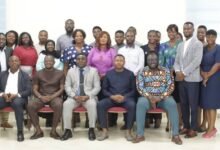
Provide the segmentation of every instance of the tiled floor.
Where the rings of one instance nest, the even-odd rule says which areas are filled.
[[[169,134],[165,132],[166,119],[163,119],[161,129],[155,129],[151,128],[145,130],[145,135],[146,141],[142,142],[138,144],[134,144],[125,140],[124,136],[124,132],[119,129],[122,124],[122,119],[121,114],[118,123],[118,127],[110,128],[109,133],[109,139],[101,142],[99,141],[89,141],[87,138],[87,129],[83,128],[84,121],[75,129],[73,133],[73,138],[67,141],[63,141],[55,140],[49,137],[50,129],[44,127],[42,128],[44,132],[45,137],[35,140],[29,140],[30,137],[34,132],[33,126],[30,132],[25,128],[25,141],[20,143],[16,141],[16,128],[8,129],[5,132],[1,127],[0,132],[0,150],[71,150],[88,150],[86,149],[93,150],[112,150],[116,149],[125,150],[152,150],[150,149],[157,150],[216,150],[220,150],[220,136],[218,133],[215,138],[211,139],[203,139],[200,133],[197,138],[189,139],[184,139],[182,136],[183,145],[179,146],[172,143],[169,138]],[[14,115],[12,112],[10,115],[10,122],[15,126]],[[220,119],[217,119],[217,128],[220,132]],[[63,132],[59,126],[58,130],[59,134]],[[41,120],[42,127],[44,124],[44,120]]]

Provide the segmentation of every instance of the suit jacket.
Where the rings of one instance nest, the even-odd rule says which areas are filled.
[[[9,68],[8,64],[9,58],[12,54],[13,50],[12,48],[6,47],[5,46],[4,50],[6,58],[7,70]],[[1,64],[0,67],[0,72],[2,72],[1,69]]]
[[[18,92],[21,96],[23,98],[26,100],[27,100],[28,96],[32,95],[31,94],[31,82],[29,76],[24,72],[20,70],[18,76]],[[8,77],[9,73],[8,71],[3,71],[0,75],[0,93],[4,92],[6,87]]]
[[[190,42],[185,52],[185,55],[183,55],[184,48],[184,44],[185,42],[180,43],[177,48],[177,52],[174,65],[174,69],[177,73],[177,71],[181,71],[185,74],[185,78],[184,80],[188,82],[200,82],[202,79],[200,75],[200,66],[202,58],[203,52],[203,45],[197,38],[193,37]]]
[[[84,91],[86,95],[88,95],[91,99],[96,98],[97,95],[101,89],[100,84],[100,79],[97,71],[95,68],[87,66],[87,67],[84,68]],[[77,92],[79,88],[79,80],[80,82],[79,76],[80,72],[78,67],[76,67],[69,69],[69,70],[66,77],[65,86],[65,90],[68,96],[68,97],[72,98],[77,95]]]

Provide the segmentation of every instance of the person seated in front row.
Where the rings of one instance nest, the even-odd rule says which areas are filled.
[[[87,59],[86,54],[82,53],[78,53],[76,57],[76,62],[77,66],[73,68],[69,69],[66,77],[65,88],[65,90],[68,96],[67,100],[64,102],[63,109],[63,116],[64,128],[65,130],[63,135],[60,140],[67,140],[72,137],[71,126],[72,114],[73,110],[81,105],[87,109],[89,121],[89,127],[88,136],[89,140],[95,140],[96,136],[94,130],[96,122],[97,116],[97,111],[96,107],[97,103],[97,95],[101,89],[100,84],[100,79],[98,73],[96,69],[87,65]]]
[[[24,72],[19,69],[20,67],[20,61],[18,57],[16,56],[11,56],[9,59],[9,69],[0,73],[0,109],[10,106],[14,109],[15,113],[15,117],[17,126],[17,141],[24,141],[23,128],[23,123],[24,117],[23,112],[29,96],[31,95],[31,84],[29,76]]]
[[[43,107],[46,105],[50,105],[53,111],[53,114],[52,129],[49,136],[55,139],[60,139],[59,135],[56,131],[57,126],[60,120],[62,113],[62,102],[63,104],[62,96],[64,89],[65,77],[63,72],[59,70],[58,70],[53,67],[55,62],[54,57],[50,55],[47,56],[45,56],[44,62],[45,68],[37,72],[33,80],[33,99],[29,101],[28,106],[28,112],[33,125],[35,127],[36,131],[30,138],[31,139],[36,139],[40,138],[44,136],[43,132],[40,127],[39,122],[38,111]]]
[[[129,141],[132,141],[133,139],[131,131],[134,122],[135,114],[135,106],[136,108],[135,99],[136,88],[135,83],[135,78],[134,74],[130,71],[124,68],[125,61],[125,57],[123,55],[119,54],[115,56],[114,61],[114,69],[110,70],[106,75],[104,79],[102,88],[103,92],[103,95],[108,98],[103,99],[99,102],[97,106],[98,116],[99,122],[102,129],[101,137],[98,137],[99,142],[108,138],[107,127],[107,112],[109,108],[116,106],[118,106],[126,108],[127,112],[126,119],[125,118],[126,124],[126,134],[125,138]]]
[[[156,52],[149,52],[146,57],[147,62],[147,66],[141,71],[139,72],[136,81],[137,85],[137,89],[141,96],[138,100],[136,108],[136,115],[137,131],[137,135],[135,139],[134,138],[133,143],[138,143],[145,140],[144,133],[144,129],[146,112],[151,108],[156,108],[156,107],[165,109],[168,114],[168,116],[170,120],[172,128],[172,142],[181,146],[182,142],[179,136],[179,121],[176,102],[174,100],[172,96],[170,96],[174,89],[174,80],[172,75],[171,75],[169,70],[163,67],[158,66],[159,62],[158,60],[158,56]]]

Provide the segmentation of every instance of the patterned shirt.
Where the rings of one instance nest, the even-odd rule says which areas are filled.
[[[159,56],[159,61],[160,65],[169,69],[173,69],[173,67],[175,60],[177,47],[180,42],[181,41],[177,41],[174,46],[171,47],[170,43],[169,42],[169,41],[166,42],[160,45]]]
[[[69,68],[74,67],[76,64],[76,57],[78,53],[75,47],[76,46],[72,46],[70,47],[65,49],[63,53],[62,53],[60,58],[61,62],[66,63],[68,62],[69,66]],[[81,48],[81,52],[86,54],[86,56],[88,55],[92,47],[86,44]]]
[[[144,69],[138,73],[138,75],[136,79],[137,89],[138,91],[141,95],[146,97],[151,96],[168,96],[173,92],[174,88],[174,81],[173,76],[171,76],[169,69],[163,67],[159,67],[159,70],[154,71],[150,70],[148,66],[146,67],[144,67]]]

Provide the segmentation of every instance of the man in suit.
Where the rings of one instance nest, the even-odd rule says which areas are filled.
[[[87,59],[85,53],[81,53],[77,55],[76,60],[77,67],[69,69],[69,70],[66,77],[65,86],[65,90],[68,96],[67,100],[64,102],[63,107],[63,116],[64,128],[65,130],[63,135],[60,140],[66,140],[72,137],[71,127],[72,113],[73,109],[81,105],[86,108],[88,112],[89,124],[89,129],[88,136],[89,140],[95,140],[96,138],[94,130],[97,116],[97,111],[96,107],[97,101],[97,95],[101,89],[100,84],[100,79],[97,70],[94,68],[87,66]]]
[[[27,109],[30,116],[32,122],[36,130],[36,132],[29,138],[32,139],[36,139],[40,138],[44,136],[39,124],[38,114],[38,110],[45,106],[46,105],[50,105],[54,112],[53,114],[52,129],[49,136],[55,139],[60,139],[59,135],[56,131],[57,126],[60,120],[60,118],[62,114],[62,105],[63,101],[61,97],[62,93],[63,95],[64,87],[65,77],[63,72],[54,68],[55,61],[53,56],[49,55],[45,57],[44,62],[45,68],[37,72],[33,80],[33,92],[34,98],[30,101],[29,101]]]
[[[135,100],[136,89],[135,82],[135,77],[133,73],[127,69],[124,68],[125,61],[125,57],[123,55],[119,54],[115,57],[114,62],[114,69],[108,71],[104,79],[102,87],[103,93],[103,95],[107,98],[105,98],[100,101],[99,102],[97,106],[98,116],[99,122],[102,129],[102,134],[97,140],[102,141],[108,138],[107,127],[107,114],[108,109],[112,107],[117,106],[123,107],[127,109],[127,113],[125,121],[126,128],[126,134],[125,138],[129,141],[133,141],[132,133],[131,133],[135,116],[135,109],[136,105]]]
[[[23,122],[24,118],[23,112],[25,103],[27,103],[28,96],[32,95],[31,94],[31,84],[29,76],[24,72],[19,69],[20,67],[20,61],[18,57],[16,56],[11,56],[9,59],[9,70],[2,72],[0,76],[0,109],[10,106],[14,109],[17,127],[17,139],[18,141],[22,141],[24,140],[23,131]]]
[[[0,33],[0,72],[6,71],[7,70],[9,66],[8,65],[8,60],[9,58],[12,54],[12,48],[7,47],[6,44],[6,37],[4,33]],[[9,115],[9,113],[7,112],[2,112],[0,113],[1,119],[1,124],[0,126],[4,128],[10,128],[14,127],[12,125],[8,123]]]
[[[199,82],[201,81],[200,70],[200,65],[202,58],[203,50],[203,46],[201,42],[195,37],[193,37],[194,27],[193,23],[191,22],[185,22],[183,28],[183,32],[186,39],[186,40],[181,43],[178,45],[176,57],[174,65],[174,69],[176,73],[176,80],[179,81],[179,89],[181,108],[184,126],[180,133],[181,134],[186,134],[184,138],[191,138],[197,136],[197,115],[199,96]],[[190,120],[191,117],[191,122]]]

